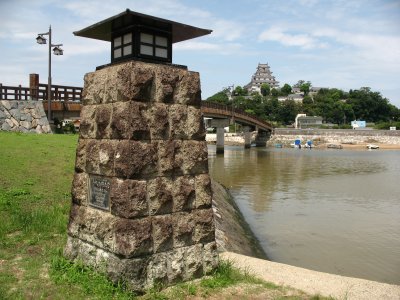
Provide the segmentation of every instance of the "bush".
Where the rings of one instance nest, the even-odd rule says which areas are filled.
[[[391,126],[392,127],[396,127],[396,129],[400,129],[400,122],[383,122],[375,124],[374,129],[385,130],[389,130]]]

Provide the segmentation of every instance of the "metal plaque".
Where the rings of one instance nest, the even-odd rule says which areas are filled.
[[[111,180],[108,178],[97,176],[90,176],[89,181],[89,205],[104,210],[109,210],[109,206],[110,200],[109,202],[110,194]]]

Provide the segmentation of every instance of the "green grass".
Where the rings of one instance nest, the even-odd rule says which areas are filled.
[[[200,280],[177,284],[175,287],[165,289],[161,286],[156,287],[139,297],[126,290],[123,284],[112,284],[104,275],[78,263],[72,263],[63,258],[62,250],[66,242],[66,229],[68,221],[71,198],[70,192],[74,170],[75,152],[78,135],[42,135],[0,132],[0,299],[170,299],[184,299],[194,295],[204,297],[216,295],[225,289],[240,284],[254,285],[263,290],[279,291],[283,293],[284,289],[257,279],[244,272],[240,272],[227,262],[222,262],[217,270],[209,276]],[[302,296],[297,299],[309,299]]]

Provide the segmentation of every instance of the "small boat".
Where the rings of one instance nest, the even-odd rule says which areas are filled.
[[[283,148],[283,145],[278,143],[279,144],[275,144],[275,148]]]
[[[343,149],[343,146],[340,144],[329,144],[328,143],[327,148],[332,149]]]
[[[372,144],[368,144],[366,147],[371,150],[374,149],[379,149],[379,146],[377,145]]]

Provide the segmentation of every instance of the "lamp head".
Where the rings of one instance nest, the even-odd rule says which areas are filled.
[[[55,55],[63,55],[63,48],[62,50],[60,46],[55,46],[53,49],[54,56]]]
[[[46,44],[47,42],[46,38],[43,37],[43,35],[38,35],[38,37],[36,39],[37,43],[40,44]]]

